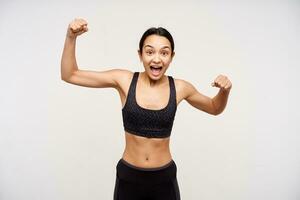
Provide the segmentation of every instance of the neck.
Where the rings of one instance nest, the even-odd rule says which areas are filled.
[[[158,80],[154,80],[149,77],[146,73],[147,72],[141,72],[140,75],[143,82],[144,83],[149,86],[152,87],[158,86],[159,85],[163,83],[166,76],[164,75],[159,79]]]

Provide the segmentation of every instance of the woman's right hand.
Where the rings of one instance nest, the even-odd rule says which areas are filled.
[[[71,38],[75,38],[83,33],[87,32],[88,30],[87,24],[89,23],[83,19],[76,18],[69,24],[67,32],[67,37]]]

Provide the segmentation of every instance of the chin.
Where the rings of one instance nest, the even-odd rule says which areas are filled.
[[[157,80],[161,79],[164,75],[164,72],[162,72],[158,75],[156,75],[152,74],[151,70],[149,71],[147,72],[149,73],[147,73],[149,77],[153,80]]]

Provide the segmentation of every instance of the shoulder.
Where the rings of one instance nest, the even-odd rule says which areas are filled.
[[[125,69],[116,68],[111,70],[118,78],[124,77],[123,76],[127,77],[126,76],[128,77],[133,75],[133,72],[129,70]]]
[[[114,76],[117,83],[117,89],[123,92],[124,93],[128,90],[132,79],[134,74],[134,72],[126,69],[113,69],[115,74]]]
[[[126,82],[132,78],[134,73],[135,72],[129,71],[131,70],[116,68],[118,69],[112,69],[112,73],[114,74],[115,80],[119,83],[117,84],[121,84],[125,81]]]
[[[177,89],[185,90],[188,89],[192,89],[194,86],[188,81],[183,79],[177,78],[173,78]]]
[[[193,84],[186,80],[178,78],[173,78],[175,83],[176,90],[179,96],[183,99],[187,98],[189,96],[196,91],[195,86],[194,88]]]

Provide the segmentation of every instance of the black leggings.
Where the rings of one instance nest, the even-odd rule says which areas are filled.
[[[121,158],[118,163],[116,167],[116,179],[114,191],[114,200],[180,200],[180,194],[176,175],[177,171],[177,167],[174,161],[172,160],[167,164],[163,166],[155,168],[141,168],[133,165],[127,162]]]

